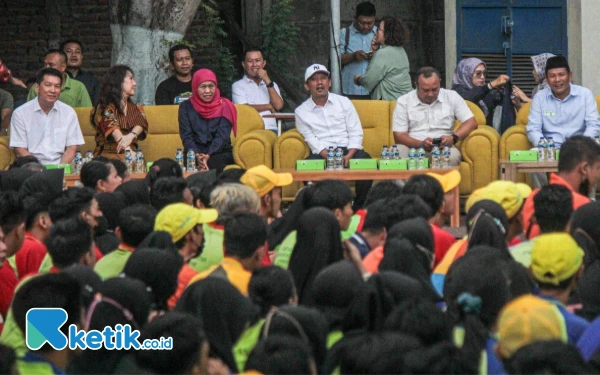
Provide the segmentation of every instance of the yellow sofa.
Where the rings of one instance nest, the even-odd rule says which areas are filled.
[[[464,140],[456,146],[460,148],[463,158],[459,168],[462,178],[460,186],[460,195],[467,195],[477,188],[481,187],[498,178],[498,146],[500,138],[496,131],[485,124],[485,117],[482,112],[475,104],[467,102],[480,126],[475,130]],[[374,158],[378,158],[383,145],[390,145],[395,143],[392,132],[392,119],[396,102],[376,101],[362,101],[352,101],[358,113],[364,131],[363,148]],[[294,129],[285,133],[277,139],[274,148],[274,168],[295,168],[296,161],[307,157],[310,151],[301,134]],[[289,200],[293,198],[301,183],[295,183],[288,187],[284,188],[284,198]]]

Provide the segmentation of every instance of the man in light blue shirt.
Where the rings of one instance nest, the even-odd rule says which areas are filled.
[[[575,135],[582,135],[594,138],[600,134],[600,124],[597,104],[593,93],[588,89],[571,83],[572,79],[572,74],[566,59],[562,56],[555,56],[548,59],[545,74],[549,86],[534,97],[530,110],[527,127],[527,136],[531,143],[536,147],[541,137],[552,137],[555,145],[560,146],[568,138]]]
[[[375,24],[375,20],[376,10],[374,5],[367,1],[357,5],[355,18],[353,24],[348,27],[341,30],[340,35],[339,53],[341,57],[342,73],[342,93],[352,99],[370,99],[369,92],[364,88],[354,83],[354,76],[359,75],[363,76],[366,72],[370,58],[372,57],[371,46],[374,37],[377,31]]]

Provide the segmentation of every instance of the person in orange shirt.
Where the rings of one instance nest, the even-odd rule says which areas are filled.
[[[590,202],[589,196],[596,186],[597,180],[600,175],[600,148],[593,139],[585,136],[573,136],[565,141],[560,150],[560,157],[558,163],[558,173],[552,173],[550,177],[550,184],[556,184],[565,186],[571,191],[573,198],[573,209],[576,210],[580,207]],[[529,240],[539,235],[539,226],[532,219],[535,213],[533,198],[540,189],[536,189],[525,202],[523,210],[523,215],[526,235]]]
[[[225,221],[224,240],[225,256],[221,263],[210,268],[192,278],[189,285],[206,278],[211,277],[226,278],[243,296],[248,296],[248,286],[253,271],[261,267],[267,235],[267,227],[264,218],[254,213],[238,213],[229,218]]]

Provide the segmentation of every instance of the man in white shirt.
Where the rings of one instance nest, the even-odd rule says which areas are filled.
[[[434,140],[444,146],[450,147],[451,154],[450,159],[451,165],[455,166],[459,165],[461,158],[460,152],[454,145],[459,141],[465,138],[478,127],[474,116],[463,99],[454,91],[440,88],[440,76],[438,71],[431,67],[422,67],[417,72],[416,89],[400,97],[397,101],[393,116],[393,130],[394,138],[399,147],[400,156],[404,158],[408,157],[409,149],[422,147],[429,153],[434,145]],[[459,120],[462,124],[454,131],[454,120]]]
[[[329,92],[331,85],[330,74],[325,66],[318,64],[313,64],[306,69],[305,76],[305,89],[310,92],[311,96],[295,110],[296,129],[302,134],[312,153],[307,159],[327,159],[327,151],[330,146],[335,148],[340,147],[344,153],[343,161],[344,167],[348,166],[350,159],[371,159],[370,155],[364,151],[362,146],[363,136],[363,130],[356,110],[349,99]],[[361,208],[368,192],[372,185],[372,181],[356,181],[356,198],[353,209]]]
[[[74,159],[77,147],[84,144],[84,140],[75,111],[69,106],[58,100],[61,90],[63,75],[55,68],[45,68],[38,73],[34,87],[37,94],[37,97],[16,109],[11,119],[10,146],[15,152],[16,156],[34,155],[42,164],[69,164]]]
[[[261,50],[257,48],[253,48],[246,51],[242,63],[245,73],[244,77],[240,80],[234,83],[232,87],[232,99],[235,104],[246,104],[256,109],[262,116],[280,111],[284,104],[278,85],[270,79],[265,69],[266,61]],[[268,118],[263,118],[265,129],[277,132],[277,126],[276,119]]]

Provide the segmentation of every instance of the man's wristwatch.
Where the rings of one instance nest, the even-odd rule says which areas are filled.
[[[454,133],[452,135],[454,145],[455,144],[460,141],[460,139],[458,135]]]
[[[272,80],[270,83],[265,86],[268,88],[272,88],[274,87],[274,83]]]

